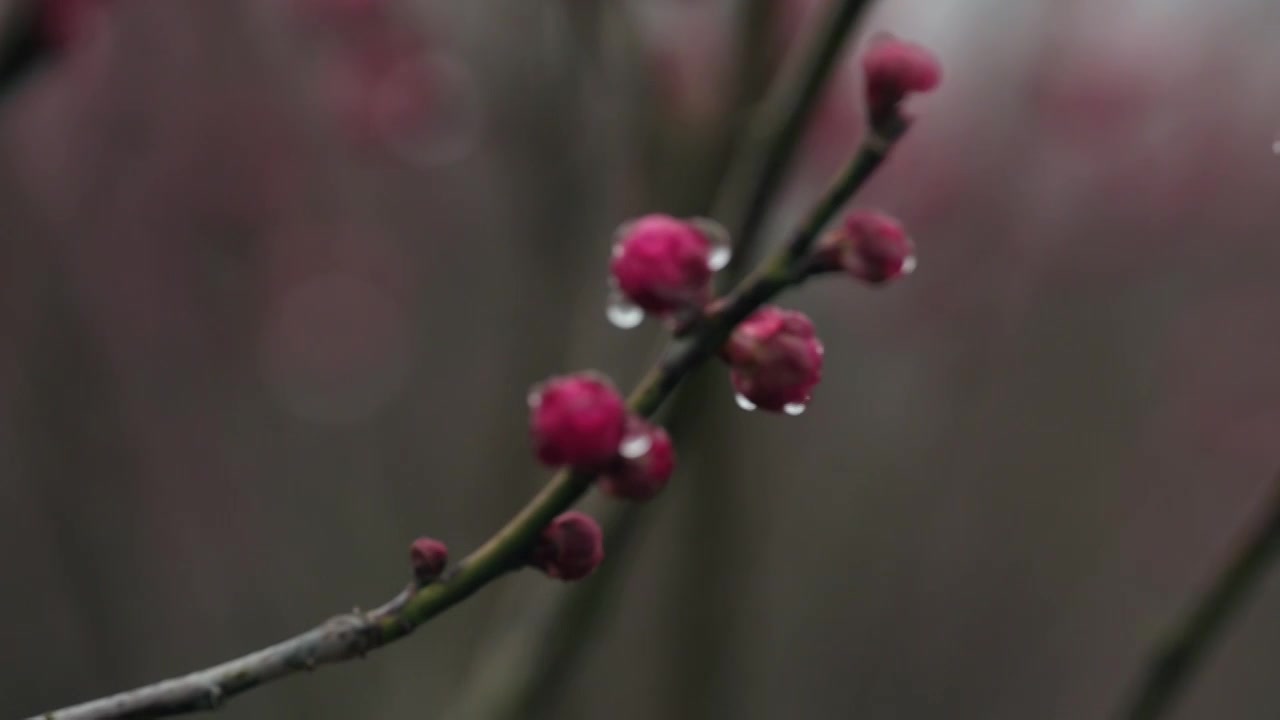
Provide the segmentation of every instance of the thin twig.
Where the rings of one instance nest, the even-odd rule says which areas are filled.
[[[74,707],[43,714],[31,720],[96,720],[110,718],[150,718],[215,707],[233,696],[270,681],[301,671],[358,657],[401,638],[507,572],[518,569],[538,534],[552,519],[575,503],[591,487],[592,474],[563,469],[495,535],[458,564],[455,570],[440,581],[415,591],[406,600],[396,599],[374,611],[341,616],[303,634],[266,649],[215,667]],[[672,342],[658,364],[643,378],[627,400],[630,410],[639,416],[651,417],[689,373],[717,353],[735,326],[794,281],[794,260],[802,256],[848,198],[865,182],[906,128],[905,124],[891,130],[891,138],[869,135],[855,159],[822,198],[792,240],[731,293],[726,306],[700,326],[695,334]]]
[[[1267,506],[1266,514],[1231,555],[1209,588],[1190,611],[1172,630],[1166,639],[1152,655],[1143,672],[1142,681],[1119,717],[1125,720],[1154,720],[1166,714],[1230,622],[1241,608],[1248,594],[1256,587],[1280,546],[1280,476],[1278,476]]]
[[[829,14],[820,25],[820,36],[786,81],[776,85],[748,130],[744,152],[740,153],[717,202],[713,216],[730,222],[729,230],[736,242],[752,247],[774,198],[779,190],[838,59],[854,27],[872,0],[842,0],[832,4]],[[736,252],[732,263],[749,262],[748,253]]]

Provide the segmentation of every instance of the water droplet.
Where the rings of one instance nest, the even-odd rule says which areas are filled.
[[[541,387],[534,387],[528,394],[526,399],[527,403],[530,408],[536,408],[541,404],[542,398],[542,391]]]
[[[735,395],[735,401],[739,408],[749,412],[757,409],[757,405],[740,393]]]
[[[616,229],[613,235],[614,245],[614,255],[616,256],[621,253],[621,247],[622,243],[630,233],[636,222],[635,220],[629,220],[620,224]]]
[[[640,325],[644,319],[645,313],[641,308],[632,303],[617,290],[612,290],[606,303],[606,317],[611,324],[620,329],[631,329]]]
[[[732,258],[732,248],[731,239],[727,230],[717,222],[708,218],[696,218],[692,221],[696,228],[708,239],[711,247],[708,257],[708,266],[713,271],[718,271],[727,266]]]
[[[619,447],[619,453],[624,459],[634,460],[642,457],[649,452],[652,446],[652,436],[647,432],[639,432],[625,437]]]
[[[901,268],[901,273],[904,275],[911,275],[917,267],[918,263],[917,258],[913,255],[904,259]]]
[[[728,265],[732,258],[732,250],[726,246],[724,247],[713,247],[708,256],[708,267],[714,271],[719,271]]]
[[[804,413],[807,407],[804,403],[789,403],[783,406],[783,412],[790,416],[798,416]]]

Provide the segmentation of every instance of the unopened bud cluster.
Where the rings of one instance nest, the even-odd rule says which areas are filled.
[[[550,467],[564,466],[596,475],[599,488],[608,494],[621,499],[640,501],[651,499],[665,487],[675,468],[674,450],[667,432],[662,428],[630,413],[625,403],[610,381],[592,371],[549,379],[530,393],[530,430],[537,458]],[[590,574],[603,557],[603,535],[593,519],[580,513],[562,514],[545,529],[529,560],[529,564],[560,580],[576,580]]]
[[[676,466],[672,442],[665,430],[631,413],[610,381],[592,371],[549,379],[530,394],[530,428],[536,455],[542,463],[591,475],[601,490],[618,498],[640,501],[652,498],[666,486]],[[634,327],[647,313],[667,321],[677,334],[711,321],[735,298],[714,298],[713,277],[729,260],[727,233],[710,220],[649,214],[623,224],[616,233],[610,269],[613,291],[608,316],[618,327]],[[822,376],[824,349],[811,320],[799,311],[764,305],[732,329],[718,354],[730,366],[730,379],[741,407],[796,415],[803,412]],[[871,285],[882,285],[911,273],[916,263],[913,243],[897,219],[878,211],[852,211],[803,257],[790,258],[788,283],[797,283],[811,276],[839,272]],[[909,95],[933,89],[940,81],[940,68],[929,51],[889,36],[877,40],[863,58],[870,131],[876,133],[905,121],[900,105]],[[543,528],[526,562],[558,580],[576,580],[591,574],[603,559],[603,534],[597,522],[580,512],[565,512]]]

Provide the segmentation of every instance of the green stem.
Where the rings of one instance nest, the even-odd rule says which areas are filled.
[[[866,182],[907,127],[903,123],[889,139],[870,134],[854,159],[818,203],[789,244],[780,249],[732,292],[724,309],[712,316],[693,336],[671,342],[661,361],[648,372],[628,398],[628,408],[638,416],[649,417],[655,413],[690,372],[714,355],[728,338],[733,328],[795,281],[794,265],[809,251],[819,234],[849,198]],[[593,477],[586,473],[563,470],[496,535],[465,559],[452,576],[417,593],[398,614],[380,620],[383,642],[395,639],[476,591],[498,576],[522,563],[523,556],[543,527],[580,498],[589,487]]]
[[[1264,517],[1232,554],[1210,587],[1191,610],[1172,630],[1166,639],[1152,655],[1144,670],[1141,683],[1119,717],[1125,720],[1154,720],[1166,714],[1230,622],[1240,610],[1250,592],[1255,589],[1280,547],[1280,478],[1278,478]]]
[[[304,634],[252,654],[192,674],[43,715],[44,720],[97,720],[101,718],[150,718],[215,707],[231,697],[280,677],[326,664],[352,659],[403,637],[505,573],[520,567],[538,534],[555,516],[568,509],[591,487],[592,475],[563,469],[495,535],[459,563],[456,570],[438,582],[419,589],[410,589],[377,610],[340,616]],[[694,335],[671,342],[662,360],[644,377],[627,400],[632,413],[647,417],[653,415],[689,373],[713,356],[736,325],[790,284],[795,275],[791,266],[810,247],[820,231],[883,159],[899,132],[889,139],[870,135],[848,170],[836,180],[792,239],[729,296],[727,307],[704,322]]]
[[[829,14],[821,24],[820,36],[800,62],[791,79],[776,85],[748,132],[747,150],[732,170],[712,215],[734,223],[729,229],[736,243],[752,247],[760,231],[767,212],[783,181],[806,129],[853,28],[871,0],[842,0],[831,6]],[[737,252],[734,258],[735,263],[748,262],[747,253]]]
[[[719,277],[731,287],[740,281],[761,240],[758,223],[773,200],[785,168],[790,164],[822,90],[832,76],[847,36],[868,4],[867,0],[841,1],[823,26],[809,51],[793,70],[777,77],[767,101],[753,112],[750,124],[738,120],[758,100],[761,85],[769,80],[774,60],[767,51],[775,0],[753,0],[742,10],[736,100],[728,123],[732,140],[723,149],[745,149],[720,180],[721,190],[714,216],[733,219],[739,234],[735,236],[733,261]],[[521,617],[513,621],[484,654],[475,674],[450,713],[452,720],[485,720],[536,716],[536,709],[545,707],[584,643],[593,620],[599,616],[626,564],[625,554],[636,537],[640,508],[635,505],[607,508],[607,543],[609,560],[587,584],[525,608]],[[690,419],[684,408],[691,403],[691,388],[681,389],[667,424],[673,436],[683,435],[677,426]],[[805,242],[811,242],[817,232],[810,231]],[[853,174],[849,179],[859,182],[866,179]],[[860,171],[872,169],[860,162]]]
[[[587,492],[593,479],[591,474],[566,469],[557,473],[542,490],[499,531],[459,563],[455,570],[439,581],[422,588],[410,588],[377,610],[340,616],[308,632],[246,656],[201,671],[40,716],[48,720],[97,720],[101,718],[149,718],[217,707],[228,698],[275,679],[324,664],[348,660],[406,636],[437,615],[460,602],[505,573],[520,568],[537,535],[556,516],[570,507]],[[903,123],[879,134],[869,133],[853,161],[818,202],[792,239],[726,297],[726,305],[688,336],[672,341],[659,363],[648,372],[628,398],[628,406],[637,416],[652,417],[688,375],[716,353],[736,326],[766,302],[800,279],[797,269],[822,230],[851,196],[863,185],[908,127]],[[806,117],[842,46],[842,39],[832,40],[834,27],[846,33],[866,0],[857,0],[840,4],[798,90],[796,115]],[[778,140],[782,167],[793,149],[804,122],[785,123]],[[760,196],[758,203],[768,202],[772,192]]]

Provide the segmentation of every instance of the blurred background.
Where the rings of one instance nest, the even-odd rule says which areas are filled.
[[[0,717],[20,717],[211,664],[303,630],[337,612],[381,602],[407,580],[406,545],[419,533],[445,539],[459,556],[485,539],[546,480],[529,453],[524,394],[538,379],[573,368],[598,367],[628,387],[656,354],[657,326],[622,332],[604,320],[605,272],[614,226],[639,212],[706,213],[742,108],[735,94],[740,3],[727,0],[384,0],[117,0],[100,8],[84,2],[57,55],[0,96],[0,617]],[[563,689],[528,718],[1096,718],[1113,707],[1161,630],[1209,579],[1280,469],[1280,212],[1280,4],[1259,1],[889,0],[876,4],[824,99],[765,233],[776,244],[858,143],[862,119],[856,45],[883,29],[930,46],[945,66],[942,90],[912,104],[919,122],[857,203],[900,215],[916,239],[921,267],[906,281],[876,292],[848,282],[815,283],[783,301],[812,314],[827,345],[826,377],[806,415],[795,418],[738,411],[722,369],[709,367],[681,412],[681,468],[668,492],[647,507],[613,592]],[[438,718],[527,597],[575,592],[528,572],[502,581],[371,658],[252,691],[220,711],[224,718]],[[1173,716],[1263,720],[1280,716],[1280,572],[1274,573],[1229,631]],[[776,0],[756,68],[765,77],[811,32],[819,0]]]

